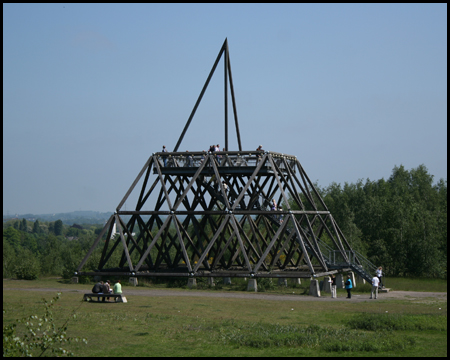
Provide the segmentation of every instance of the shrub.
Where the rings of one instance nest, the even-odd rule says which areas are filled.
[[[273,281],[272,278],[258,278],[257,280],[258,292],[264,292],[267,290],[272,290],[276,289],[276,286]]]
[[[32,315],[16,321],[16,323],[3,326],[3,357],[31,356],[41,356],[47,349],[55,355],[62,355],[73,356],[73,354],[62,348],[61,345],[75,341],[81,341],[87,344],[87,340],[78,338],[70,338],[66,336],[67,322],[57,330],[53,319],[52,308],[55,302],[60,299],[60,293],[49,302],[43,299],[45,307],[45,312],[43,316]],[[21,336],[16,335],[16,327],[20,324],[25,325],[26,329],[25,333]],[[5,314],[5,309],[2,313]]]

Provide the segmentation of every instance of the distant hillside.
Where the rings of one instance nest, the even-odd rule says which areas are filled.
[[[85,211],[75,211],[66,213],[44,214],[23,214],[7,215],[3,215],[3,222],[17,218],[15,219],[21,219],[25,218],[26,220],[33,221],[37,220],[42,221],[52,221],[61,220],[64,224],[71,225],[74,223],[81,224],[102,224],[106,222],[113,213],[111,212]]]

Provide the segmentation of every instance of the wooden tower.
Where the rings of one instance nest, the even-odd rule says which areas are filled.
[[[76,271],[76,275],[180,276],[191,277],[283,277],[310,278],[347,270],[352,270],[369,280],[374,266],[353,250],[297,158],[292,155],[263,150],[243,151],[241,145],[227,40],[225,41],[173,152],[156,152],[151,155]],[[180,145],[219,61],[224,56],[225,86],[225,151],[177,152]],[[228,83],[231,94],[238,146],[236,152],[228,149],[228,122],[227,105]],[[93,271],[82,271],[83,267],[94,252],[98,253],[103,245],[97,268]],[[124,210],[123,206],[133,193],[136,200],[132,210]]]

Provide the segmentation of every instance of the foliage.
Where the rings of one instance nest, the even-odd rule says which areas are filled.
[[[229,328],[222,332],[221,336],[221,340],[230,344],[255,348],[286,347],[304,347],[317,349],[321,349],[327,352],[339,352],[343,351],[354,352],[371,352],[390,351],[413,346],[416,341],[410,337],[406,337],[401,340],[393,340],[388,338],[384,331],[380,331],[374,335],[359,331],[350,330],[346,328],[340,328],[336,329],[317,325],[310,325],[305,327],[293,325],[267,324],[260,323],[252,323]]]
[[[16,277],[20,279],[35,279],[39,276],[54,275],[61,275],[67,278],[72,276],[76,268],[81,261],[97,236],[93,233],[98,226],[93,226],[87,229],[81,229],[62,225],[62,235],[57,236],[51,231],[52,227],[44,223],[40,223],[36,220],[32,230],[26,232],[18,230],[14,226],[15,222],[9,222],[8,226],[3,228],[3,277]],[[85,269],[95,269],[98,263],[98,258],[101,252],[100,248],[94,252],[92,259],[85,265]],[[70,236],[75,237],[70,240],[66,238]]]
[[[354,250],[368,256],[369,260],[378,266],[382,266],[388,276],[404,276],[446,278],[447,274],[447,181],[441,179],[433,186],[433,176],[429,174],[424,164],[408,171],[402,165],[394,168],[388,180],[381,179],[377,181],[358,180],[356,184],[345,183],[344,186],[334,183],[325,188],[321,188],[316,183],[315,187],[323,199],[326,205]]]
[[[276,286],[272,278],[258,278],[257,281],[258,292],[264,292],[268,290],[272,290],[276,288]]]
[[[419,315],[391,314],[379,314],[361,313],[356,315],[346,323],[351,329],[357,329],[373,331],[386,330],[428,330],[447,331],[447,318],[441,316]]]
[[[31,356],[40,356],[47,350],[53,354],[58,356],[63,355],[73,356],[74,354],[62,348],[62,346],[73,341],[77,342],[81,341],[87,344],[87,339],[73,338],[67,337],[66,332],[67,328],[66,323],[58,329],[55,325],[52,312],[52,308],[56,301],[60,299],[60,293],[49,302],[43,297],[45,309],[44,315],[40,317],[36,315],[31,315],[21,319],[16,320],[16,323],[5,325],[3,327],[3,357]],[[25,334],[19,336],[16,331],[17,325],[24,325],[26,328]],[[5,316],[5,309],[3,313]]]
[[[33,255],[31,251],[27,249],[22,249],[19,253],[17,257],[17,261],[14,267],[14,273],[18,279],[33,280],[37,279],[40,273],[40,265],[38,259]]]
[[[61,235],[62,235],[63,225],[62,221],[61,220],[57,220],[55,223],[54,227],[54,231],[56,236]]]
[[[389,179],[358,181],[354,184],[339,184],[333,183],[323,189],[316,183],[314,187],[323,199],[352,248],[368,257],[371,262],[382,267],[388,277],[422,277],[447,278],[447,181],[442,179],[433,185],[433,178],[423,164],[408,171],[402,166],[395,166]],[[65,224],[63,219],[48,222],[39,220],[28,222],[25,218],[21,220],[14,219],[3,223],[3,277],[17,276],[30,279],[38,276],[57,275],[69,279],[104,226],[83,224],[83,229]],[[97,268],[104,243],[101,241],[84,266],[83,270],[89,271]],[[209,235],[217,226],[219,214],[199,219],[205,233]],[[122,256],[121,250],[118,246],[106,264],[105,268],[116,266]],[[272,290],[272,283],[258,282],[259,291]],[[132,260],[134,264],[139,255],[137,251],[132,254]],[[171,225],[169,232],[176,238],[176,231]],[[187,233],[193,235],[194,228],[191,223]],[[153,237],[158,229],[155,223],[152,232]],[[322,240],[331,241],[324,232]],[[170,251],[175,252],[177,247],[172,246]],[[320,203],[313,192],[316,204]],[[167,286],[176,286],[173,282]]]

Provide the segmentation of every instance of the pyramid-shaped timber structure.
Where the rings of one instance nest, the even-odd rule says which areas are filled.
[[[346,269],[359,270],[363,273],[360,257],[356,256],[318,192],[295,156],[269,151],[242,151],[239,133],[229,57],[226,39],[176,146],[173,152],[157,152],[152,154],[77,269],[76,275],[182,276],[195,277],[306,277],[325,275]],[[227,78],[230,82],[239,151],[228,151],[227,112],[225,105],[225,150],[216,152],[176,152],[185,134],[218,62],[224,53],[225,62],[225,104],[227,97]],[[86,272],[81,270],[100,243],[104,245],[96,271]],[[137,200],[133,211],[122,210],[123,205],[134,193]],[[150,204],[151,211],[143,209]]]

